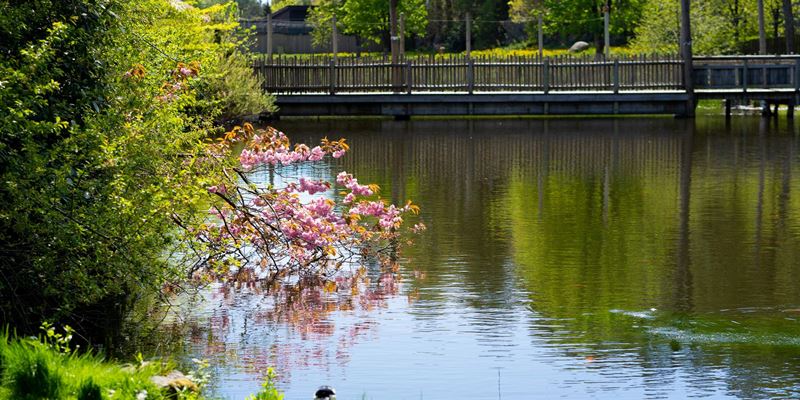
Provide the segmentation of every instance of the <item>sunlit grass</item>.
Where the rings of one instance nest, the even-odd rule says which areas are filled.
[[[150,380],[151,376],[162,374],[173,366],[162,363],[146,363],[135,366],[124,366],[119,364],[104,362],[100,356],[91,353],[59,352],[35,338],[15,338],[7,332],[0,333],[0,399],[28,400],[39,399],[65,399],[88,400],[113,399],[161,399],[166,397]]]

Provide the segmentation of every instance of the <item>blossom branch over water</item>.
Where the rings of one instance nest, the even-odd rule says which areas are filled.
[[[194,271],[196,277],[227,282],[281,286],[288,283],[302,285],[320,285],[328,291],[337,291],[343,277],[337,273],[346,267],[353,267],[348,278],[355,279],[365,276],[361,268],[366,262],[377,263],[384,267],[393,267],[399,250],[400,237],[405,230],[415,232],[425,227],[420,224],[404,229],[404,216],[419,213],[419,208],[410,202],[400,206],[386,203],[376,195],[379,189],[377,185],[364,185],[347,172],[340,172],[333,182],[302,177],[293,177],[281,187],[251,181],[252,174],[259,169],[277,170],[292,165],[322,163],[326,157],[341,158],[350,148],[344,139],[336,140],[322,139],[320,144],[312,148],[304,144],[292,144],[285,134],[273,128],[255,129],[249,123],[231,130],[217,143],[210,146],[207,161],[221,165],[231,157],[233,150],[243,146],[236,166],[222,167],[222,181],[207,188],[217,199],[210,209],[213,220],[193,230],[194,238],[203,245],[207,258]],[[351,289],[357,285],[348,284],[341,286]]]

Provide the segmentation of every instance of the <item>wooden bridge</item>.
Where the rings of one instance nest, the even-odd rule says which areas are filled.
[[[276,94],[279,116],[349,116],[380,115],[400,118],[429,115],[511,115],[652,114],[693,115],[697,99],[725,99],[728,114],[733,101],[765,100],[770,104],[787,104],[792,111],[800,96],[800,56],[736,56],[694,57],[693,62],[693,91],[686,90],[683,62],[678,56],[650,56],[642,55],[601,60],[585,57],[494,57],[432,56],[403,60],[395,64],[386,58],[366,57],[287,57],[261,58],[254,61],[254,71],[264,80],[264,90]]]

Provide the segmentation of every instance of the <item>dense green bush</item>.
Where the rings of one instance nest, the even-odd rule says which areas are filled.
[[[0,322],[14,324],[22,333],[35,331],[42,319],[68,322],[86,337],[108,337],[120,324],[136,300],[157,293],[165,283],[186,275],[177,259],[179,239],[172,221],[190,219],[201,205],[197,202],[213,172],[198,170],[193,161],[202,150],[202,141],[216,133],[218,120],[271,108],[270,99],[257,90],[242,92],[260,86],[248,70],[247,56],[241,52],[243,38],[236,35],[236,5],[220,5],[201,10],[180,6],[166,0],[36,0],[30,1],[0,0],[0,137]]]

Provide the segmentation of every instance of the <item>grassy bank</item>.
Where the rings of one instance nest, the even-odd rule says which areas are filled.
[[[201,393],[191,390],[161,389],[150,379],[155,376],[167,375],[174,367],[169,363],[148,363],[140,362],[135,365],[128,365],[106,362],[100,356],[86,352],[82,354],[71,350],[45,334],[42,339],[10,337],[7,332],[0,334],[0,399],[24,400],[29,399],[68,399],[89,400],[112,399],[163,399],[167,398],[190,399],[202,399]]]
[[[102,357],[89,351],[79,352],[77,348],[70,348],[71,330],[60,333],[46,324],[40,336],[20,338],[9,334],[8,330],[0,331],[0,400],[61,400],[113,400],[117,399],[154,400],[164,399],[187,400],[199,400],[210,399],[202,391],[210,377],[206,371],[207,363],[197,361],[194,371],[184,375],[175,370],[175,364],[165,360],[144,361],[140,355],[134,363],[128,364],[107,361]],[[284,395],[274,385],[275,373],[269,368],[261,391],[246,400],[282,400]]]

